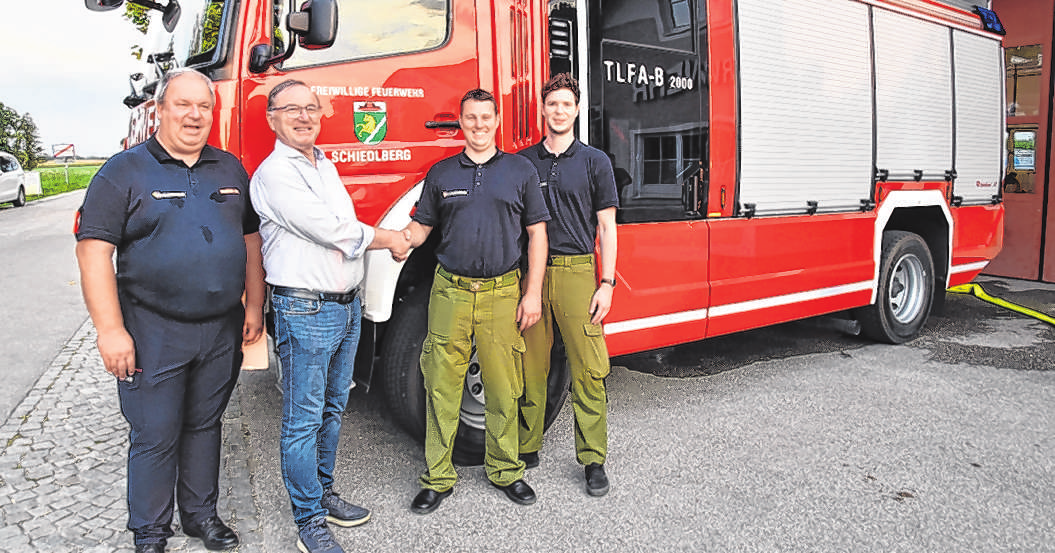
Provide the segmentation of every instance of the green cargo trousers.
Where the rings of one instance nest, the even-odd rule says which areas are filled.
[[[441,492],[451,489],[458,478],[451,459],[459,421],[463,389],[474,338],[480,365],[485,398],[485,470],[489,480],[498,486],[506,486],[522,478],[525,466],[518,456],[517,401],[523,392],[522,365],[524,342],[515,321],[520,292],[518,270],[490,279],[476,279],[454,275],[438,266],[431,291],[428,315],[428,332],[421,354],[421,368],[424,379],[426,410],[425,455],[427,470],[420,478],[421,487]]]
[[[527,348],[524,357],[524,394],[520,401],[519,451],[523,453],[536,452],[541,448],[546,404],[547,384],[555,323],[565,344],[571,373],[571,397],[574,415],[577,459],[580,464],[605,463],[607,449],[607,398],[604,379],[610,372],[610,363],[601,325],[590,323],[589,306],[596,287],[594,255],[576,256],[551,256],[543,284],[541,320],[523,333]]]

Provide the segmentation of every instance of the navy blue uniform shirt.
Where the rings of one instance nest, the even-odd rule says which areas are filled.
[[[483,164],[474,163],[464,152],[436,163],[427,174],[421,198],[413,219],[423,225],[438,228],[441,234],[436,254],[440,264],[453,274],[475,278],[493,278],[517,268],[527,241],[525,226],[549,220],[550,216],[542,196],[536,171],[524,158],[499,151]]]
[[[593,253],[597,226],[597,212],[607,208],[620,206],[612,165],[608,157],[602,151],[574,140],[566,151],[558,155],[549,152],[541,142],[519,153],[535,165],[538,174],[546,203],[552,218],[547,224],[550,255],[579,255]]]
[[[259,220],[249,201],[248,177],[240,162],[227,152],[206,145],[193,168],[169,155],[154,136],[149,141],[113,156],[93,177],[81,207],[76,239],[94,238],[115,244],[117,253],[117,287],[123,302],[127,298],[167,317],[186,321],[201,320],[225,314],[239,304],[244,290],[246,257],[244,235],[259,231]]]

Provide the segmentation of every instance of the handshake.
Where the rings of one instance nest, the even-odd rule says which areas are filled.
[[[375,228],[375,243],[379,249],[381,248],[388,249],[391,253],[393,259],[398,262],[406,261],[410,251],[414,246],[412,242],[413,235],[408,227],[398,231],[385,229]]]

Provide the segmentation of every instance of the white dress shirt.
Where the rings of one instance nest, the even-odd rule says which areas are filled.
[[[318,148],[314,148],[315,166],[302,153],[276,139],[274,150],[255,171],[250,184],[250,198],[261,220],[260,231],[266,280],[269,284],[332,293],[345,293],[359,286],[364,276],[363,254],[374,238],[374,229],[358,220],[351,200],[334,166]]]

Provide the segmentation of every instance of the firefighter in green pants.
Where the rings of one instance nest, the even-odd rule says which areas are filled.
[[[429,170],[417,208],[406,230],[413,246],[420,246],[435,226],[439,228],[440,240],[436,250],[438,265],[431,290],[428,333],[420,355],[426,398],[425,473],[419,478],[422,489],[410,504],[413,513],[430,514],[453,490],[457,477],[452,461],[453,444],[457,430],[465,376],[468,367],[472,342],[475,337],[485,395],[485,467],[487,478],[513,501],[524,505],[536,502],[535,492],[523,481],[524,463],[518,459],[518,400],[523,390],[523,332],[540,318],[541,290],[547,249],[545,220],[550,219],[534,167],[520,156],[506,154],[496,148],[497,105],[491,93],[476,89],[463,96],[459,121],[467,143],[464,152],[439,162]],[[525,282],[521,283],[519,266],[526,245],[528,262]]]
[[[607,453],[607,398],[604,380],[611,369],[601,323],[610,309],[615,280],[616,244],[615,214],[619,201],[612,167],[607,155],[576,140],[573,131],[578,112],[579,91],[577,81],[566,73],[550,78],[542,89],[543,113],[548,135],[542,142],[520,153],[535,165],[551,218],[547,225],[549,256],[543,287],[541,321],[524,333],[527,349],[524,356],[524,394],[520,402],[520,458],[529,468],[538,465],[544,422],[549,365],[555,324],[565,344],[571,371],[571,394],[575,423],[575,443],[578,462],[585,466],[586,491],[593,496],[606,495],[610,486],[604,467]],[[597,285],[594,257],[595,238],[599,245],[600,281]]]

